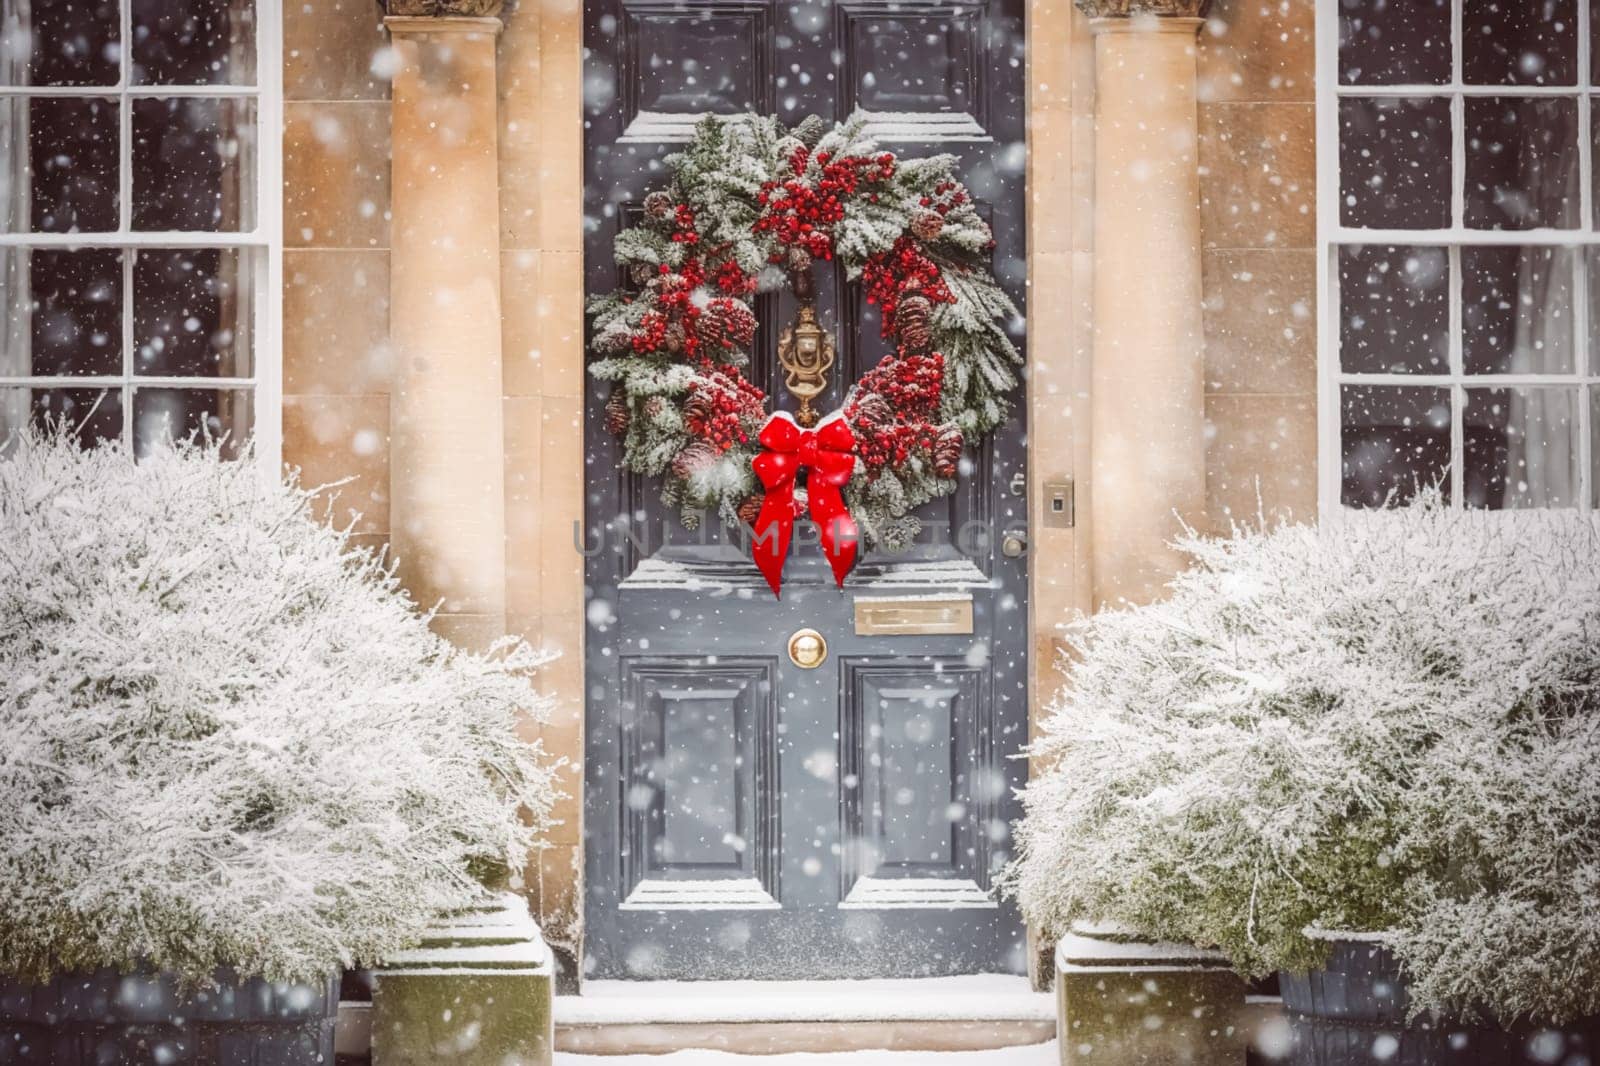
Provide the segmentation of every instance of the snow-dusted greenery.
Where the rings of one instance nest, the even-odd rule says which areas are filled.
[[[1104,613],[1072,626],[1067,686],[1056,699],[1031,757],[1047,768],[1028,787],[1011,885],[1029,920],[1060,933],[1079,921],[1120,923],[1148,937],[1221,947],[1246,974],[1312,967],[1324,956],[1308,928],[1382,933],[1407,968],[1417,1008],[1563,1020],[1600,1011],[1600,555],[1600,532],[1588,517],[1561,511],[1504,514],[1451,510],[1430,499],[1403,509],[1325,516],[1320,527],[1294,526],[1184,542],[1196,565],[1174,581],[1169,601]]]
[[[219,965],[276,978],[304,978],[384,956],[412,942],[439,911],[471,903],[485,891],[476,876],[523,865],[555,797],[552,761],[518,736],[519,721],[547,712],[529,673],[543,659],[524,644],[503,644],[487,655],[467,654],[433,634],[381,561],[320,521],[311,492],[266,484],[255,464],[219,461],[216,448],[185,444],[135,461],[117,444],[83,452],[64,436],[29,434],[11,441],[0,475],[0,972],[31,979],[103,966],[169,968],[199,980]]]

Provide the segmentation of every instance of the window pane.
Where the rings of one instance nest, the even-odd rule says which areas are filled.
[[[201,249],[193,250],[140,250],[134,263],[134,372],[159,376],[248,377],[251,372],[251,334],[253,285],[247,273],[250,252],[234,249]]]
[[[1466,83],[1485,85],[1575,85],[1577,65],[1576,0],[1463,0],[1463,78]]]
[[[1397,503],[1411,499],[1418,487],[1438,483],[1449,490],[1450,432],[1451,419],[1449,390],[1441,387],[1399,387],[1348,385],[1341,387],[1342,502],[1347,506],[1366,507],[1380,506],[1392,496]]]
[[[1340,320],[1340,364],[1346,373],[1444,373],[1448,371],[1449,264],[1447,249],[1437,247],[1372,245],[1339,248]]]
[[[136,100],[133,105],[133,228],[140,230],[236,231],[254,229],[255,104],[248,99],[179,98]]]
[[[1575,388],[1539,388],[1467,389],[1463,425],[1464,502],[1469,506],[1494,508],[1575,507],[1578,497],[1577,404],[1580,392]]]
[[[1445,84],[1450,81],[1451,53],[1451,20],[1448,0],[1346,0],[1339,4],[1339,79],[1345,84]]]
[[[1571,373],[1575,367],[1572,286],[1573,259],[1570,250],[1547,247],[1467,247],[1462,248],[1463,356],[1465,371],[1470,374],[1534,373]]]
[[[1449,100],[1429,98],[1395,98],[1391,99],[1342,99],[1339,106],[1340,122],[1341,218],[1346,226],[1377,228],[1445,228],[1451,224],[1451,136]]]
[[[131,62],[132,84],[194,85],[217,84],[253,85],[256,80],[254,6],[251,0],[132,0],[133,40]]]
[[[0,387],[0,445],[13,433],[30,424],[41,427],[65,421],[82,444],[91,445],[118,438],[122,427],[121,390],[116,388],[46,388]]]
[[[226,458],[235,458],[249,437],[252,426],[252,406],[250,392],[243,390],[140,388],[134,394],[134,441],[136,455],[144,455],[162,442],[192,436],[225,441],[223,453]]]
[[[63,250],[11,248],[0,259],[0,301],[6,316],[0,335],[0,376],[40,376],[121,375],[122,253],[115,249]]]
[[[13,0],[0,0],[0,85],[71,86],[115,85],[119,79],[120,16],[115,0],[38,0],[22,5]]]
[[[1589,394],[1590,412],[1590,443],[1591,465],[1589,478],[1591,489],[1591,504],[1595,509],[1600,510],[1600,387],[1592,387]]]
[[[1588,330],[1589,374],[1600,375],[1600,248],[1591,247],[1585,251],[1587,262],[1588,306]]]
[[[1577,116],[1577,100],[1490,97],[1465,99],[1466,142],[1465,226],[1488,229],[1575,228],[1579,219]]]
[[[20,197],[0,197],[0,232],[72,232],[117,230],[119,221],[118,108],[116,100],[97,98],[0,98],[0,165],[7,174],[27,173],[28,193]],[[15,156],[26,143],[27,159],[21,167]]]

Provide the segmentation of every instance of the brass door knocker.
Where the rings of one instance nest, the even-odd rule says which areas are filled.
[[[797,262],[791,264],[791,285],[800,302],[794,321],[780,333],[777,350],[778,358],[785,371],[785,385],[789,392],[801,401],[795,418],[802,427],[814,427],[820,416],[810,403],[827,388],[827,374],[836,360],[834,339],[818,324],[810,257],[805,255],[803,267]]]

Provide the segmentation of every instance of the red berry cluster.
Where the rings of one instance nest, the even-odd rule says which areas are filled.
[[[886,466],[903,464],[914,454],[929,454],[938,438],[943,381],[943,357],[936,353],[929,355],[890,356],[863,375],[844,413],[856,437],[856,452],[866,465],[869,477],[876,477]]]
[[[719,452],[725,452],[736,444],[748,443],[765,419],[766,396],[734,368],[716,367],[694,381],[685,405],[685,424],[691,435],[709,444]]]
[[[895,171],[895,158],[890,152],[874,156],[846,156],[835,158],[825,150],[812,155],[803,145],[792,152],[789,162],[793,177],[783,182],[770,181],[763,184],[757,198],[764,211],[753,226],[754,233],[771,233],[781,247],[802,246],[814,259],[832,259],[832,227],[844,218],[846,200],[861,194],[876,202],[877,194],[861,188],[890,179]]]
[[[756,278],[746,274],[736,261],[728,259],[719,266],[715,273],[715,283],[719,292],[729,296],[746,296],[754,292],[757,287]]]
[[[696,218],[691,208],[686,204],[678,204],[673,211],[674,230],[671,236],[672,242],[685,244],[693,246],[699,243],[700,238],[696,228]]]
[[[925,196],[920,199],[920,206],[936,211],[939,215],[946,215],[951,210],[968,202],[970,197],[966,190],[957,182],[949,181],[935,186],[932,196]]]
[[[882,337],[896,336],[895,317],[901,297],[909,290],[916,290],[934,303],[955,303],[956,299],[943,280],[940,268],[921,251],[916,241],[903,235],[889,251],[870,257],[863,266],[862,277],[868,303],[876,304],[880,308],[882,320]]]
[[[642,316],[638,330],[632,335],[631,344],[634,352],[640,354],[657,352],[665,346],[670,324],[666,316],[655,310],[649,310]]]

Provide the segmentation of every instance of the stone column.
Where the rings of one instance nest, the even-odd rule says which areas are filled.
[[[424,607],[439,604],[438,630],[456,641],[474,646],[505,632],[505,527],[497,139],[496,54],[500,0],[389,0],[386,8],[395,66],[392,88],[392,162],[391,336],[395,357],[391,412],[392,543],[406,587]]]
[[[1154,600],[1184,560],[1167,546],[1184,521],[1199,525],[1205,505],[1205,469],[1201,255],[1197,150],[1196,37],[1206,0],[1076,0],[1095,33],[1096,103],[1091,505],[1094,536],[1092,554],[1096,606]]]

